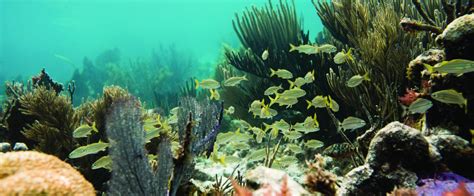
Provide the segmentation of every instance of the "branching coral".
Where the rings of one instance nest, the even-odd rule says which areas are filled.
[[[416,9],[407,2],[400,0],[389,2],[374,0],[358,0],[356,1],[335,1],[331,3],[324,1],[313,2],[323,23],[334,38],[356,51],[357,61],[348,63],[349,67],[342,67],[329,73],[328,80],[332,91],[342,100],[361,114],[366,114],[365,107],[371,116],[379,116],[384,122],[398,119],[402,111],[398,109],[397,100],[398,92],[402,90],[405,67],[412,58],[424,48],[418,44],[424,35],[407,35],[398,26],[400,19],[405,16],[419,18]],[[369,73],[371,81],[354,88],[347,87],[345,83],[352,75]],[[424,2],[423,7],[427,7],[431,10],[440,4],[433,1]],[[433,45],[433,39],[427,39],[424,44]],[[434,14],[441,18],[444,16]]]
[[[74,145],[71,134],[79,122],[75,114],[69,98],[59,94],[63,89],[62,85],[52,80],[43,68],[39,75],[32,78],[26,87],[22,85],[11,83],[7,85],[8,105],[8,109],[4,117],[5,123],[8,130],[6,133],[8,141],[13,142],[24,142],[31,148],[44,152],[55,155],[61,158],[65,158]]]
[[[49,90],[41,86],[21,97],[20,98],[20,111],[25,115],[31,118],[35,119],[34,123],[30,124],[24,128],[22,132],[26,138],[34,142],[35,149],[50,154],[56,155],[62,159],[66,158],[68,153],[73,150],[74,144],[72,136],[72,132],[78,124],[78,119],[75,115],[72,105],[67,97],[57,95],[55,91]]]
[[[68,164],[60,160],[56,157],[37,152],[28,151],[26,152],[18,152],[0,153],[0,185],[1,195],[74,195],[95,195],[94,189],[91,184],[84,179],[81,174]]]

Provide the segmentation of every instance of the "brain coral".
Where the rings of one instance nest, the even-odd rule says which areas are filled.
[[[24,151],[22,152],[16,152],[0,153],[0,196],[7,195],[96,195],[93,186],[77,171],[73,167],[57,158],[54,156],[32,151]]]

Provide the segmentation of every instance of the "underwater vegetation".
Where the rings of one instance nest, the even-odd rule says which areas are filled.
[[[190,67],[197,63],[192,55],[180,50],[176,47],[172,45],[166,47],[162,45],[158,49],[152,51],[150,59],[143,59],[139,58],[126,61],[122,59],[120,50],[117,48],[106,50],[95,58],[95,62],[86,57],[84,58],[82,70],[76,69],[71,79],[77,85],[75,94],[74,104],[78,105],[88,98],[94,98],[102,92],[103,86],[112,85],[116,85],[126,89],[138,97],[150,107],[159,108],[168,110],[177,105],[177,101],[170,100],[168,97],[177,97],[179,93],[174,90],[183,87],[190,78],[201,76],[191,73]]]
[[[474,127],[473,120],[474,25],[473,2],[464,0],[454,1],[437,0],[419,1],[391,0],[313,1],[314,7],[325,28],[313,41],[303,27],[293,1],[280,0],[277,5],[270,1],[262,7],[253,6],[235,15],[232,25],[241,44],[239,48],[224,47],[222,59],[216,62],[213,78],[205,78],[188,70],[195,60],[172,47],[163,47],[154,52],[149,62],[141,59],[131,60],[126,67],[118,49],[107,50],[94,61],[84,58],[82,70],[76,70],[70,83],[63,85],[53,80],[44,69],[26,83],[6,82],[0,125],[1,166],[11,160],[23,159],[34,164],[16,163],[14,170],[0,170],[0,187],[15,182],[9,178],[14,174],[43,176],[41,168],[56,170],[49,182],[66,173],[75,186],[61,189],[40,184],[29,191],[53,192],[85,190],[82,194],[90,193],[116,195],[391,195],[441,194],[472,195],[474,188]],[[14,150],[34,150],[25,152],[10,152]],[[53,163],[45,166],[43,158]]]

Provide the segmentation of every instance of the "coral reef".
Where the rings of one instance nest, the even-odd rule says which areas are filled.
[[[24,152],[18,152],[0,153],[0,188],[1,192],[0,195],[36,195],[40,194],[53,195],[95,195],[95,192],[91,184],[84,179],[81,174],[68,164],[58,159],[57,157],[37,152],[29,151]]]
[[[318,154],[316,155],[315,156],[315,162],[313,163],[307,163],[309,170],[307,173],[306,180],[306,186],[308,186],[312,191],[321,193],[325,195],[335,195],[337,188],[337,176],[333,174],[330,172],[326,171],[324,158],[319,154]]]
[[[345,175],[341,188],[338,190],[338,194],[374,194],[390,192],[394,187],[417,188],[417,179],[427,176],[432,176],[440,172],[450,169],[455,172],[459,172],[468,177],[472,176],[472,171],[469,170],[467,164],[472,165],[472,150],[468,145],[466,141],[459,137],[440,131],[439,132],[429,131],[433,135],[427,136],[420,131],[409,127],[398,122],[392,122],[383,128],[377,131],[370,144],[365,164],[354,169]],[[461,172],[460,168],[464,168]]]
[[[446,74],[435,72],[431,73],[426,69],[426,65],[434,66],[442,62],[457,59],[468,59],[473,60],[473,50],[470,44],[474,30],[474,19],[473,14],[468,14],[452,20],[436,39],[441,48],[433,48],[423,53],[409,63],[407,69],[407,76],[409,87],[419,93],[421,97],[431,99],[431,93],[441,90],[452,89],[461,92],[463,96],[467,99],[467,103],[472,103],[473,89],[468,87],[470,83],[474,82],[474,73],[467,73],[460,75],[450,74]],[[473,109],[472,104],[467,104],[465,109],[454,107],[447,107],[447,104],[435,101],[433,107],[426,114],[426,124],[431,127],[442,127],[447,128],[466,139],[471,137],[468,132],[474,125],[468,120],[473,118],[472,113],[465,113]],[[413,115],[406,118],[413,118]]]
[[[33,123],[29,124],[23,128],[22,133],[30,142],[26,143],[34,147],[36,150],[57,156],[61,159],[65,159],[68,153],[73,150],[74,142],[72,136],[72,132],[76,127],[78,123],[78,119],[74,112],[72,105],[67,97],[63,96],[58,96],[53,90],[48,90],[44,87],[38,87],[31,92],[26,94],[19,99],[21,113],[28,118],[35,119]]]
[[[405,65],[418,53],[422,51],[423,47],[419,45],[422,35],[415,36],[405,34],[403,30],[397,27],[400,19],[406,15],[416,17],[416,11],[405,2],[398,0],[385,3],[381,1],[361,1],[347,1],[333,2],[321,1],[313,2],[323,23],[335,42],[340,42],[348,48],[352,48],[357,57],[355,62],[346,63],[350,66],[342,66],[328,73],[328,82],[335,95],[349,107],[354,109],[361,114],[365,114],[367,110],[371,116],[379,116],[380,120],[387,122],[398,120],[402,112],[396,103],[398,93],[403,87]],[[352,75],[369,73],[371,81],[352,88],[346,86],[346,82]],[[436,4],[427,4],[431,8],[436,8]],[[432,44],[432,41],[424,44]]]
[[[55,155],[62,159],[66,158],[68,153],[72,150],[74,143],[72,139],[72,132],[76,127],[79,120],[75,114],[69,98],[59,94],[63,88],[61,84],[53,81],[43,69],[39,75],[32,78],[31,82],[32,86],[24,87],[18,84],[7,84],[8,94],[8,109],[4,117],[4,121],[7,129],[6,133],[6,140],[12,143],[17,142],[22,142],[31,148]]]

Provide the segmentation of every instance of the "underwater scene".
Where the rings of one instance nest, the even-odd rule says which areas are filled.
[[[88,195],[216,196],[383,195],[474,196],[474,0],[117,0],[0,0],[0,196],[27,195]]]

